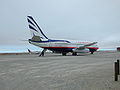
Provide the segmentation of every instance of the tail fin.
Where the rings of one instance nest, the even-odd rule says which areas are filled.
[[[31,31],[32,35],[32,40],[38,41],[42,41],[42,39],[47,39],[49,38],[45,36],[45,35],[40,28],[33,18],[32,16],[27,16],[27,20],[29,24],[29,27]]]

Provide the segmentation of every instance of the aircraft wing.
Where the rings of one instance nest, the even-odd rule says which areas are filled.
[[[98,42],[91,42],[93,43],[86,44],[75,49],[81,50],[84,49],[89,46],[96,44]]]

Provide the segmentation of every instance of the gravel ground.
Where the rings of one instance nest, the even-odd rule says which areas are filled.
[[[0,90],[120,90],[120,80],[118,81],[114,81],[114,70],[113,72],[114,62],[118,59],[120,59],[120,52],[97,52],[93,54],[95,55],[85,54],[74,56],[69,55],[67,56],[62,56],[59,54],[52,54],[48,53],[43,57],[38,57],[38,55],[0,55]]]

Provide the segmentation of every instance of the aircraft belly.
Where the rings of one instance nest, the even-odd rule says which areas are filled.
[[[55,47],[51,48],[46,48],[46,49],[53,51],[66,52],[72,52],[72,48],[58,48]]]

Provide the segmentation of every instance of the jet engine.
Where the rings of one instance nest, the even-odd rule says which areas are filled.
[[[87,49],[76,49],[78,48],[71,50],[76,53],[88,53],[89,51],[89,49],[85,48]]]

